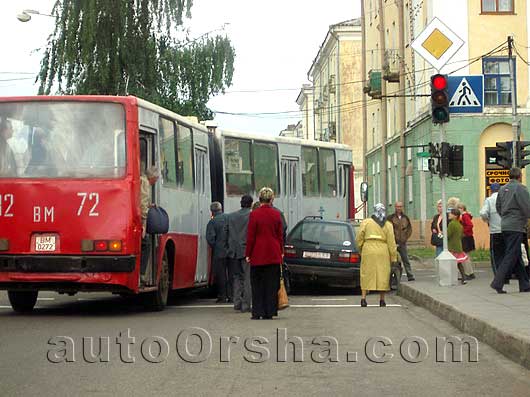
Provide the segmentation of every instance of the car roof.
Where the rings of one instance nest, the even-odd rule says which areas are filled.
[[[298,222],[299,223],[317,223],[334,224],[351,226],[351,223],[347,221],[335,220],[322,219],[313,217],[307,217]]]

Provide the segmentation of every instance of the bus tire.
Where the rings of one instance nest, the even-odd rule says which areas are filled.
[[[8,291],[8,297],[11,305],[14,311],[20,313],[27,313],[32,311],[36,303],[38,295],[38,291]]]
[[[148,293],[147,299],[149,308],[153,311],[162,311],[166,307],[168,299],[169,291],[169,274],[167,254],[165,251],[162,261],[160,277],[157,290],[153,292]]]

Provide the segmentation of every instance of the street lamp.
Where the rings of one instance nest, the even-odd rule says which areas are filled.
[[[52,15],[48,14],[42,13],[36,10],[26,9],[19,14],[17,14],[17,19],[22,22],[27,22],[31,20],[31,16],[30,14],[40,15],[44,16],[53,17]]]

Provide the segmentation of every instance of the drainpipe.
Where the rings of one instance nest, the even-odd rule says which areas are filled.
[[[381,77],[381,92],[382,96],[381,101],[381,180],[381,203],[388,207],[387,198],[387,185],[388,181],[387,168],[387,149],[386,145],[387,137],[387,100],[386,96],[387,92],[386,87],[386,81]],[[379,38],[380,43],[381,73],[383,73],[383,67],[385,63],[385,54],[386,50],[385,35],[385,26],[383,0],[379,0],[379,29],[380,33]]]
[[[399,72],[400,76],[399,81],[399,90],[402,95],[399,99],[400,131],[400,166],[401,170],[399,199],[405,206],[405,196],[406,166],[405,141],[406,119],[406,102],[404,97],[406,88],[405,69],[405,35],[404,12],[404,7],[403,0],[396,0],[396,4],[398,8],[399,41]]]
[[[363,146],[362,157],[363,161],[362,165],[363,169],[363,181],[366,182],[368,181],[368,169],[366,156],[367,154],[367,100],[366,95],[363,91],[362,96],[362,126]],[[361,0],[361,18],[362,40],[362,60],[361,64],[362,69],[361,74],[363,80],[367,78],[366,61],[367,63],[366,40],[366,35],[365,12],[364,6],[365,0]],[[364,206],[364,218],[368,217],[367,216],[367,206]]]

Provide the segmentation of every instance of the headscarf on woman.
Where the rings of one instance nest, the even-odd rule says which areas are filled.
[[[385,225],[386,219],[386,210],[385,206],[381,203],[377,203],[374,207],[374,214],[373,212],[372,218],[378,225],[382,227]]]

